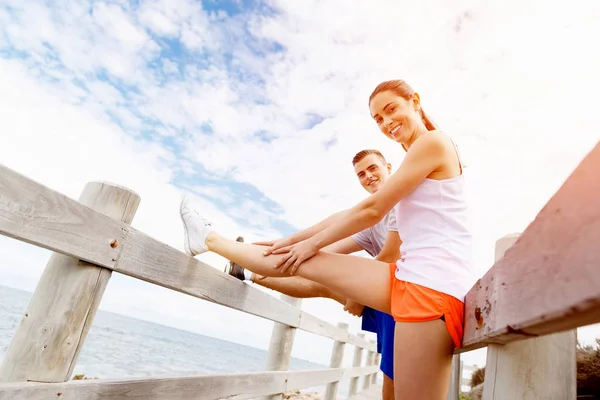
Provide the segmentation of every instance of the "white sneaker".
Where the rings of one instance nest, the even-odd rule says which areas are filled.
[[[213,230],[212,223],[198,212],[198,208],[192,196],[187,194],[183,199],[180,206],[180,213],[184,228],[184,248],[186,253],[191,256],[195,256],[208,251],[208,247],[206,245],[206,238]]]

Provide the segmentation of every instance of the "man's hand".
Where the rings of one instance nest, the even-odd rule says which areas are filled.
[[[347,300],[344,309],[344,310],[353,315],[358,317],[362,316],[364,305],[358,303],[352,300],[348,299]]]

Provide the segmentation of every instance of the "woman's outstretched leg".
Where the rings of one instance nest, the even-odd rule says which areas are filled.
[[[302,264],[298,271],[299,276],[321,284],[342,295],[354,299],[358,302],[386,313],[390,313],[390,283],[389,264],[361,257],[342,255],[324,252],[318,254]],[[269,277],[284,277],[290,275],[273,268],[276,263],[284,255],[263,256],[264,247],[242,243],[227,239],[215,232],[210,232],[205,241],[208,249],[240,265],[257,274]]]
[[[320,251],[319,254],[304,262],[298,271],[298,275],[326,286],[335,292],[368,306],[386,313],[390,313],[390,281],[389,264],[361,257],[334,254]],[[265,247],[238,242],[227,239],[215,232],[210,221],[200,215],[191,198],[187,196],[181,204],[181,216],[184,224],[185,238],[184,246],[187,253],[194,256],[206,251],[212,251],[240,265],[257,274],[269,277],[279,277],[290,276],[273,268],[284,255],[271,255],[266,258],[263,254]]]

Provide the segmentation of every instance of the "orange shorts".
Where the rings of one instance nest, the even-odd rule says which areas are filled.
[[[391,291],[391,314],[395,321],[400,322],[424,322],[439,319],[443,317],[448,331],[456,347],[460,348],[462,344],[464,321],[464,303],[452,296],[414,283],[398,280],[395,276],[395,272],[397,267],[395,263],[390,263]]]

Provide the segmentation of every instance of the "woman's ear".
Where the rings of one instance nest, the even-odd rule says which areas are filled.
[[[420,96],[419,94],[415,92],[412,97],[412,103],[415,110],[415,111],[419,111],[421,107],[420,104]]]

